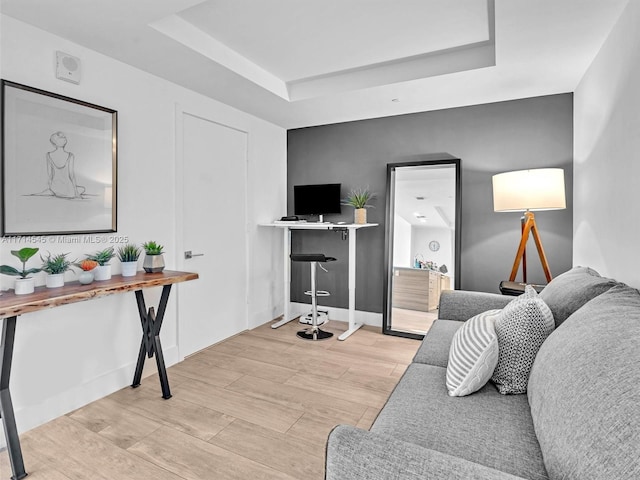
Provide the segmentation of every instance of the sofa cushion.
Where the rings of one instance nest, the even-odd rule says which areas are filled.
[[[491,377],[498,361],[498,340],[494,325],[496,317],[500,314],[502,310],[489,310],[470,319],[455,333],[450,349],[446,377],[446,385],[450,396],[463,396],[471,394],[486,384]]]
[[[463,324],[463,322],[452,320],[442,320],[438,319],[432,324],[414,357],[413,362],[428,364],[437,366],[446,367],[448,363],[450,345],[456,332]]]
[[[614,280],[602,277],[594,270],[590,268],[578,266],[556,277],[544,288],[540,294],[541,298],[547,303],[553,314],[557,327],[563,322],[573,313],[590,300],[608,290],[618,283]]]
[[[521,478],[457,457],[396,439],[387,435],[378,434],[348,425],[339,425],[331,431],[327,442],[325,472],[325,480],[423,480],[427,479],[448,480],[470,479],[477,480],[523,480]]]
[[[499,354],[497,365],[491,378],[501,394],[518,394],[526,392],[530,371],[538,351],[545,340],[555,327],[553,313],[531,285],[526,285],[524,294],[516,298],[505,307],[495,321],[495,330],[498,338]]]
[[[488,384],[472,395],[464,397],[450,397],[445,386],[446,368],[415,363],[410,365],[372,426],[371,431],[434,450],[528,479],[547,479],[546,472],[530,416],[527,396],[504,396],[499,394],[493,385]]]
[[[636,479],[640,477],[640,383],[640,295],[637,290],[619,284],[592,300],[577,311],[552,333],[539,351],[530,375],[528,393],[534,425],[551,478]]]
[[[438,318],[450,320],[455,320],[463,322],[480,313],[490,310],[503,308],[511,301],[513,297],[492,293],[458,290],[442,290],[438,310]]]

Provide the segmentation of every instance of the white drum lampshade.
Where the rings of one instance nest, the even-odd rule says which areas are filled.
[[[493,176],[493,191],[494,211],[499,212],[532,211],[562,209],[566,208],[565,186],[564,179],[564,170],[560,168],[543,168],[539,169],[522,170],[502,173]]]

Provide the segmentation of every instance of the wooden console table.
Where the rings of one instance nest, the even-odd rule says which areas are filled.
[[[24,465],[9,387],[16,323],[17,317],[23,314],[118,293],[134,291],[143,332],[136,368],[132,384],[134,388],[140,385],[141,377],[146,355],[149,359],[155,355],[163,396],[167,400],[171,395],[159,335],[172,284],[197,279],[198,273],[172,271],[166,271],[159,273],[147,273],[141,272],[131,277],[113,276],[111,280],[94,282],[88,285],[82,285],[77,282],[70,282],[63,287],[50,289],[39,286],[33,294],[16,295],[11,291],[4,292],[0,298],[0,319],[2,319],[2,330],[0,338],[0,411],[14,480],[19,480],[27,476]],[[157,286],[163,287],[157,313],[153,307],[147,309],[143,294],[143,289]]]

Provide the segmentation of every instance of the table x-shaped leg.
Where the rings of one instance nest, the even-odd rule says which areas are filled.
[[[135,291],[139,314],[143,332],[137,364],[132,385],[134,388],[140,385],[145,359],[145,354],[149,359],[155,355],[159,378],[162,390],[163,398],[168,400],[171,396],[160,338],[160,332],[166,308],[169,295],[171,289],[171,285],[165,285],[163,288],[157,314],[156,316],[153,306],[147,310],[142,290]]]
[[[16,325],[16,316],[3,319],[2,330],[0,340],[0,416],[2,419],[9,458],[13,475],[12,480],[20,480],[27,476],[24,466],[23,458],[18,434],[16,425],[14,412],[9,388],[11,367]]]

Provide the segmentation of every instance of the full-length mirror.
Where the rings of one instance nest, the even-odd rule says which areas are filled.
[[[383,333],[420,338],[426,333],[437,316],[437,310],[441,292],[445,290],[459,288],[460,228],[460,160],[446,154],[430,155],[428,160],[387,164],[385,264],[386,272]]]

